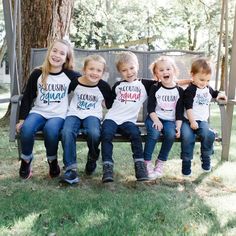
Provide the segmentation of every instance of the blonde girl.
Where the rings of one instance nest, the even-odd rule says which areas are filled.
[[[22,99],[19,116],[19,121],[16,127],[16,131],[20,133],[20,140],[22,149],[21,156],[21,163],[19,171],[20,178],[27,179],[32,176],[31,165],[33,158],[33,149],[35,133],[41,130],[44,135],[44,142],[46,150],[46,155],[49,166],[49,174],[52,178],[57,177],[60,173],[60,168],[57,159],[57,154],[60,131],[63,125],[68,107],[68,93],[71,89],[69,87],[73,79],[77,78],[80,74],[73,71],[73,51],[69,43],[64,40],[59,39],[54,41],[48,49],[45,59],[41,67],[34,69],[30,76]]]

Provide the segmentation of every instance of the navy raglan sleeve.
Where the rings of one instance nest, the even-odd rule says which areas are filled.
[[[78,77],[81,77],[81,74],[79,72],[71,70],[64,70],[65,73],[71,81],[70,85],[69,86],[68,93],[70,93],[70,92],[75,90],[75,89],[78,84]]]
[[[191,84],[192,85],[190,85],[185,89],[184,94],[184,107],[187,109],[185,110],[192,109],[193,105],[193,101],[196,94],[196,86],[195,86]]]
[[[184,108],[184,101],[183,103],[184,92],[183,88],[179,87],[177,87],[179,94],[179,98],[176,105],[176,120],[183,120]]]
[[[219,92],[219,91],[213,89],[213,88],[209,86],[209,91],[212,97],[212,98],[216,98],[218,96]]]
[[[105,102],[107,110],[108,109],[112,106],[113,102],[112,92],[111,89],[110,85],[106,82],[102,80],[100,80],[98,84],[98,86],[100,90],[103,95]]]
[[[142,79],[142,81],[141,79],[142,83],[144,86],[148,95],[149,95],[150,90],[152,85],[158,82],[154,80]]]
[[[30,111],[32,106],[33,102],[37,95],[37,83],[38,79],[42,73],[41,69],[34,69],[32,73],[30,74],[23,96],[20,107],[19,118],[21,120],[26,118]]]
[[[156,95],[155,97],[156,92],[158,89],[158,84],[154,84],[150,87],[149,92],[148,100],[147,109],[149,115],[150,113],[155,112],[156,108],[157,101],[156,100]]]

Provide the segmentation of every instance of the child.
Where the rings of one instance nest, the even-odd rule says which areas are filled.
[[[124,52],[119,54],[116,64],[117,69],[122,76],[123,80],[115,83],[112,89],[114,100],[114,102],[111,108],[106,115],[102,127],[102,133],[101,137],[102,141],[102,151],[103,171],[103,175],[102,179],[103,183],[109,182],[113,182],[113,163],[112,154],[113,146],[112,141],[115,134],[119,133],[130,138],[135,168],[136,177],[138,181],[143,181],[148,179],[146,168],[144,164],[142,142],[139,129],[136,124],[138,113],[143,103],[147,97],[147,92],[149,88],[155,81],[138,79],[138,69],[139,67],[138,60],[135,54],[131,52]]]
[[[151,87],[149,96],[148,101],[148,116],[145,122],[146,127],[147,131],[147,139],[145,143],[144,154],[144,158],[147,169],[149,179],[161,178],[163,174],[163,168],[164,164],[167,160],[169,153],[174,142],[176,137],[179,138],[180,136],[180,130],[182,122],[183,116],[183,89],[177,86],[175,82],[174,82],[178,74],[178,70],[175,63],[171,58],[166,56],[162,56],[155,61],[151,64],[150,68],[153,74],[157,79],[158,82]],[[163,140],[159,154],[154,167],[151,160],[154,149],[157,141],[160,137],[161,134],[163,134]]]
[[[221,94],[217,91],[214,90],[208,85],[212,74],[211,67],[208,61],[203,58],[199,58],[192,63],[191,70],[192,79],[193,81],[184,92],[184,104],[186,109],[184,122],[183,122],[181,130],[181,134],[182,138],[181,143],[182,174],[185,176],[191,176],[191,161],[193,158],[193,153],[195,142],[195,135],[199,136],[201,139],[201,154],[202,170],[205,172],[211,172],[211,159],[210,157],[213,152],[213,143],[215,138],[215,134],[209,127],[208,121],[209,113],[209,104],[212,98],[221,99],[225,99],[226,101],[226,96]]]
[[[34,137],[37,131],[42,130],[44,135],[44,142],[46,150],[47,159],[49,164],[49,174],[52,178],[56,177],[60,174],[60,170],[57,159],[57,153],[59,138],[59,133],[63,125],[68,107],[68,93],[70,90],[69,86],[72,79],[77,78],[80,74],[73,71],[73,52],[69,43],[64,40],[56,40],[48,49],[46,57],[41,67],[34,69],[29,78],[25,92],[24,92],[21,104],[19,118],[19,122],[16,126],[16,131],[20,133],[20,140],[22,149],[21,158],[21,164],[19,172],[20,177],[24,179],[30,178],[32,174],[31,169],[31,164],[33,157],[33,153]],[[33,100],[34,101],[33,108],[32,106]]]
[[[106,63],[104,58],[98,55],[90,55],[85,60],[83,69],[84,75],[77,80],[75,86],[74,95],[71,101],[68,113],[62,131],[62,144],[64,152],[63,155],[63,160],[65,167],[65,173],[61,181],[71,184],[79,183],[79,179],[77,171],[76,144],[76,140],[77,136],[81,130],[87,137],[87,143],[89,151],[88,150],[87,161],[85,171],[87,175],[91,175],[96,170],[96,162],[99,157],[99,150],[101,127],[101,121],[103,113],[103,104],[109,109],[112,103],[111,90],[107,82],[103,81],[102,77],[105,71]]]

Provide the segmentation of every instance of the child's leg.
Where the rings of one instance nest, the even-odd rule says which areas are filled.
[[[155,148],[156,143],[160,136],[160,131],[159,131],[153,127],[153,122],[149,116],[148,116],[145,122],[145,124],[147,132],[147,137],[144,148],[144,158],[148,176],[151,179],[155,179],[154,166],[151,160],[152,160],[152,155]]]
[[[163,132],[162,130],[163,136],[163,141],[161,147],[155,167],[155,176],[158,178],[162,177],[164,168],[164,164],[166,160],[167,161],[168,156],[171,149],[175,140],[176,133],[175,130],[175,123],[174,121],[170,121],[162,120],[163,128]]]
[[[60,172],[60,168],[58,164],[57,157],[58,145],[59,141],[60,131],[64,123],[64,119],[60,118],[56,117],[58,118],[54,118],[48,119],[43,129],[44,137],[44,143],[46,148],[47,158],[49,165],[50,169],[49,170],[49,175],[53,178],[59,176]]]
[[[35,134],[40,130],[42,130],[47,120],[45,118],[38,114],[34,113],[30,113],[25,120],[22,127],[20,131],[20,138],[22,150],[21,158],[27,161],[30,161],[33,157],[32,150],[33,152],[34,138]]]
[[[89,151],[88,153],[86,167],[85,166],[85,171],[87,175],[90,175],[95,171],[96,167],[96,161],[98,160],[100,152],[99,148],[101,133],[101,121],[97,117],[89,116],[83,120],[83,132],[87,137],[87,143]]]
[[[119,126],[119,132],[123,135],[129,137],[131,141],[131,148],[133,153],[133,157],[135,165],[135,171],[136,177],[138,181],[144,181],[148,179],[148,176],[145,164],[144,165],[143,151],[142,142],[139,129],[134,123],[130,122],[125,122]]]
[[[63,156],[63,160],[66,170],[66,171],[62,179],[64,181],[70,184],[78,183],[79,181],[78,175],[77,172],[77,168],[76,147],[76,139],[81,127],[81,121],[78,117],[74,116],[67,116],[65,120],[63,128],[61,133],[62,137]]]
[[[117,131],[118,126],[114,121],[107,119],[108,120],[104,120],[102,126],[101,143],[101,147],[103,166],[103,175],[102,179],[103,183],[109,182],[113,182],[113,164],[114,162],[112,156],[113,150],[113,146],[112,141]]]
[[[62,138],[63,156],[63,160],[66,170],[71,169],[77,169],[76,147],[76,139],[78,134],[80,130],[81,125],[81,121],[78,117],[74,116],[70,116],[66,117],[63,128],[61,132]]]
[[[191,174],[191,161],[193,158],[193,152],[195,144],[195,134],[193,130],[191,128],[188,121],[184,121],[181,128],[181,150],[182,168],[182,174],[186,176],[192,175]]]
[[[163,140],[160,151],[158,157],[158,159],[163,161],[167,161],[168,156],[171,149],[175,140],[176,135],[175,128],[175,122],[173,121],[166,121],[162,120],[163,128],[163,132],[162,130],[163,136]]]
[[[211,171],[211,156],[213,152],[213,145],[215,138],[215,133],[209,128],[209,124],[207,122],[203,121],[199,122],[198,121],[199,126],[199,130],[198,128],[197,133],[201,139],[201,153],[202,169],[207,172]]]
[[[144,160],[147,161],[151,161],[152,159],[152,155],[157,141],[160,137],[160,131],[159,131],[153,127],[153,121],[149,118],[151,117],[147,117],[145,124],[147,132],[147,137],[144,148]]]
[[[20,134],[20,140],[22,149],[21,158],[21,164],[19,172],[20,177],[26,179],[30,178],[32,174],[31,169],[31,162],[33,158],[33,153],[34,137],[37,131],[42,130],[43,127],[46,121],[46,119],[40,115],[35,113],[30,113],[25,120],[21,129]]]

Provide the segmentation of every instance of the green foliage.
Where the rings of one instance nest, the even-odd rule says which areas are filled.
[[[74,17],[74,31],[72,31],[71,36],[77,47],[88,48],[117,47],[129,47],[144,44],[148,45],[149,49],[168,49],[172,48],[196,50],[204,51],[210,55],[216,55],[218,46],[218,33],[219,33],[221,1],[216,0],[206,1],[191,0],[157,1],[136,1],[99,0],[89,1],[81,0],[76,2]],[[233,0],[229,1],[229,9],[233,9]],[[230,10],[229,16],[230,20],[234,14],[233,10]],[[232,28],[229,27],[229,30],[232,34]],[[232,26],[231,21],[228,26]]]

